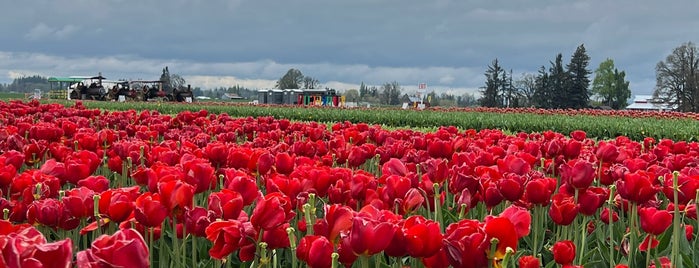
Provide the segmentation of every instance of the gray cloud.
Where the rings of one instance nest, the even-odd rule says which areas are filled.
[[[0,0],[0,4],[14,7],[0,18],[0,82],[9,82],[10,74],[37,73],[48,75],[105,72],[117,78],[157,77],[166,64],[174,71],[210,87],[238,81],[262,85],[279,77],[290,68],[296,68],[329,84],[352,86],[364,82],[374,84],[396,81],[407,87],[422,82],[443,88],[475,89],[483,85],[485,68],[496,57],[503,66],[515,73],[534,72],[542,65],[547,67],[557,53],[562,53],[566,62],[579,44],[585,44],[591,59],[590,69],[594,70],[601,61],[611,57],[619,69],[625,70],[635,94],[649,94],[653,89],[655,64],[666,57],[673,48],[696,37],[699,29],[698,0],[680,0],[667,3],[649,0],[589,1],[526,0],[520,1],[493,0],[440,1],[396,0],[374,1],[368,0],[340,1],[300,0],[291,1],[251,0],[169,1],[159,0],[139,1],[117,0],[93,1],[76,0],[54,1],[41,0],[23,1]]]

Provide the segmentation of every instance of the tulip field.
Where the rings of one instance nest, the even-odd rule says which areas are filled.
[[[660,138],[649,128],[632,132],[633,124],[619,127],[633,136],[615,136],[603,130],[579,129],[564,132],[458,128],[453,125],[437,126],[431,131],[403,128],[388,128],[353,117],[352,122],[291,118],[280,116],[231,116],[224,107],[169,113],[143,109],[97,109],[90,102],[66,104],[12,101],[0,103],[0,232],[0,267],[501,267],[695,267],[699,262],[696,202],[699,198],[699,143],[692,141],[697,118],[676,114],[661,119],[652,114],[586,115],[604,122],[608,117],[663,126]],[[440,113],[457,115],[483,111],[438,111],[414,112],[418,118]],[[494,111],[522,116],[546,116],[533,111]],[[680,132],[684,140],[664,138]],[[507,123],[524,130],[524,122]],[[394,111],[401,119],[404,111]],[[561,122],[557,129],[569,128]]]

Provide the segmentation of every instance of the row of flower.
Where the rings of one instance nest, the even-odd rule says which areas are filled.
[[[697,222],[696,203],[699,186],[699,143],[647,138],[639,143],[624,137],[597,143],[580,130],[564,135],[556,132],[506,134],[497,130],[474,131],[445,127],[431,133],[402,130],[391,131],[365,124],[337,123],[331,126],[269,118],[238,118],[202,111],[167,115],[146,111],[113,112],[87,109],[79,103],[71,109],[45,103],[0,103],[0,204],[4,218],[0,223],[1,263],[8,267],[82,267],[215,266],[253,266],[367,267],[402,266],[449,267],[534,267],[560,265],[564,267],[683,267],[699,262],[699,254],[695,254]]]
[[[566,134],[576,130],[584,130],[591,139],[607,139],[622,135],[635,140],[641,140],[645,137],[652,137],[656,139],[666,139],[694,141],[699,130],[699,125],[695,124],[696,114],[671,112],[617,111],[588,109],[582,110],[551,110],[528,108],[453,108],[445,109],[437,108],[418,111],[392,108],[354,108],[348,109],[329,107],[259,105],[221,103],[220,104],[204,103],[185,104],[181,103],[153,103],[141,102],[137,103],[85,102],[86,107],[114,110],[156,110],[164,114],[177,114],[181,112],[205,110],[215,114],[226,113],[236,117],[262,117],[269,116],[293,120],[327,122],[338,122],[349,121],[355,123],[377,124],[394,127],[403,127],[408,126],[431,129],[451,125],[464,129],[497,129],[514,132],[543,132],[549,130],[555,130]]]

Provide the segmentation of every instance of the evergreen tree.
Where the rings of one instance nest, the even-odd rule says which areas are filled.
[[[566,89],[567,97],[566,107],[562,108],[573,108],[577,109],[589,107],[589,87],[590,81],[589,76],[592,72],[587,69],[590,59],[586,52],[584,45],[580,44],[572,56],[571,60],[567,67],[568,76]]]
[[[499,64],[498,60],[496,58],[489,67],[485,74],[486,78],[486,82],[485,86],[481,88],[481,94],[482,96],[479,100],[480,105],[486,107],[503,107],[502,95],[506,84],[506,75],[504,71]]]
[[[369,90],[367,86],[365,85],[363,81],[362,81],[360,86],[359,89],[359,98],[360,100],[368,96],[369,94]]]
[[[533,96],[532,101],[535,106],[539,108],[550,109],[554,107],[553,98],[552,88],[550,84],[550,79],[549,75],[544,66],[541,66],[539,73],[535,79],[535,87]]]
[[[568,92],[567,88],[569,79],[569,73],[564,70],[562,63],[562,54],[559,53],[556,58],[555,62],[551,62],[552,66],[549,71],[548,83],[550,96],[551,100],[551,107],[547,108],[568,108],[572,106],[571,101],[568,97]]]

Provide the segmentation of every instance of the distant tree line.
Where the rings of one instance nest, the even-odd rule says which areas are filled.
[[[562,56],[559,52],[548,68],[541,66],[536,74],[525,73],[516,79],[502,67],[498,59],[493,60],[485,72],[486,81],[480,92],[479,105],[489,107],[529,107],[566,109],[571,108],[575,109],[601,106],[613,109],[622,109],[626,107],[631,94],[625,72],[615,68],[613,60],[608,58],[600,63],[599,67],[594,72],[594,79],[590,79],[591,72],[588,68],[590,58],[587,54],[584,45],[580,45],[573,54],[569,63],[564,66]],[[651,102],[668,105],[678,111],[691,112],[699,112],[699,50],[693,42],[687,42],[674,49],[665,59],[656,65],[656,84]]]
[[[216,99],[221,99],[224,94],[233,94],[241,97],[247,100],[253,100],[258,98],[258,90],[254,89],[247,88],[239,85],[236,85],[231,87],[220,87],[209,90],[204,90],[198,89],[200,96],[205,96]],[[197,90],[194,90],[194,93],[197,93]]]
[[[34,89],[40,89],[43,91],[47,91],[49,88],[49,84],[47,78],[41,76],[35,75],[33,76],[29,76],[16,78],[9,84],[0,84],[0,92],[8,92],[29,93],[34,92]]]
[[[568,108],[577,109],[591,107],[591,93],[589,89],[591,72],[588,68],[590,58],[587,54],[584,45],[580,45],[573,54],[569,63],[564,68],[562,54],[558,54],[548,69],[544,66],[540,67],[538,75],[524,74],[515,81],[511,69],[509,73],[502,67],[497,58],[491,63],[485,73],[486,79],[485,85],[481,89],[481,96],[479,100],[479,105],[487,107],[535,107],[549,109],[564,109]]]

